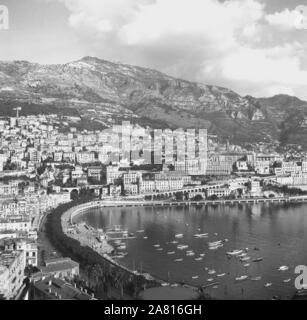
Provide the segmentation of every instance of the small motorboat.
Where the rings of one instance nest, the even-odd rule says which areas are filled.
[[[170,244],[178,244],[178,241],[171,241]]]
[[[163,248],[158,248],[155,250],[159,251],[163,251]]]
[[[287,266],[282,266],[277,270],[280,271],[285,271],[289,270],[289,267]]]
[[[225,273],[221,273],[223,274],[218,274],[217,277],[223,277],[227,274]]]
[[[171,285],[168,283],[162,283],[161,286],[164,287]]]
[[[286,279],[282,281],[285,283],[288,283],[292,280],[290,279]]]
[[[167,252],[168,255],[172,255],[175,254],[175,251],[170,251],[172,252]]]
[[[247,275],[243,275],[243,276],[236,277],[235,280],[238,281],[243,281],[247,279],[249,277]]]
[[[218,289],[218,286],[213,286],[212,289]]]
[[[202,261],[204,259],[202,257],[198,257],[198,258],[193,259],[196,261]]]
[[[222,240],[218,240],[220,241],[213,242],[209,242],[208,245],[209,247],[213,247],[217,246],[222,245]]]
[[[182,262],[184,260],[181,258],[173,260],[176,262]]]
[[[259,262],[263,261],[264,258],[263,257],[260,257],[255,259],[251,260],[254,262]]]
[[[248,263],[246,264],[244,264],[243,267],[246,268],[250,267],[250,264]]]
[[[152,245],[156,248],[159,248],[160,246],[160,244],[159,244]]]
[[[207,279],[208,282],[211,282],[215,280],[212,278]]]
[[[183,238],[183,234],[177,234],[176,233],[175,238]]]
[[[263,286],[267,288],[272,286],[272,283],[267,283]]]
[[[186,256],[194,256],[196,254],[193,252],[188,252],[187,251]]]
[[[200,254],[200,257],[205,257],[205,253],[201,253],[203,254]]]
[[[245,262],[250,260],[252,258],[248,257],[244,257],[240,259],[241,262]]]
[[[213,270],[209,270],[208,273],[210,275],[216,274],[216,271],[212,269]]]
[[[137,230],[136,233],[144,233],[146,231],[144,230]]]
[[[188,248],[188,245],[178,245],[177,248],[179,250],[184,250]]]
[[[192,279],[198,279],[199,277],[197,274],[196,276],[192,276]]]
[[[148,239],[148,236],[144,236],[143,240],[144,239]]]
[[[225,253],[228,255],[231,256],[237,256],[243,253],[243,250],[234,250],[230,252]]]
[[[263,278],[260,276],[255,276],[257,277],[253,277],[252,276],[251,281],[259,281]]]

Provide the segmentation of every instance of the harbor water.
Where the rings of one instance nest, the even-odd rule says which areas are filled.
[[[270,299],[277,295],[284,299],[290,299],[295,292],[294,281],[296,276],[294,270],[297,265],[307,265],[306,245],[307,241],[307,204],[284,204],[257,204],[249,205],[245,204],[206,206],[151,207],[90,209],[87,213],[77,218],[77,222],[84,221],[93,227],[107,229],[119,224],[136,237],[122,242],[127,246],[121,246],[125,255],[117,261],[133,270],[149,273],[171,283],[182,282],[197,286],[203,286],[208,294],[219,299]],[[228,255],[235,250],[239,251],[236,255]]]

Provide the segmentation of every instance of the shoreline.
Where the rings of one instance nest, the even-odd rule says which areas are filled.
[[[132,270],[127,267],[116,261],[106,252],[104,253],[100,252],[94,248],[88,243],[82,243],[77,239],[71,236],[71,235],[68,231],[73,225],[72,221],[77,215],[87,213],[84,211],[88,211],[88,209],[97,207],[97,201],[91,201],[86,203],[75,206],[69,209],[62,213],[61,218],[61,224],[64,235],[68,237],[77,241],[81,247],[86,245],[92,250],[98,254],[104,259],[111,264],[130,274],[132,276],[142,277],[146,281],[150,281],[155,283],[156,285],[151,288],[160,288],[167,287],[176,289],[177,288],[184,288],[192,290],[199,295],[199,288],[190,284],[173,282],[175,283],[168,282],[162,279],[147,272],[140,272],[136,270]],[[144,292],[144,289],[138,293]]]

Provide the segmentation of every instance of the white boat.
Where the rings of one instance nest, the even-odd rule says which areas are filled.
[[[177,234],[176,233],[175,238],[183,238],[183,234]]]
[[[159,248],[161,246],[158,244],[152,245],[156,248]]]
[[[163,248],[158,248],[155,250],[159,251],[163,251]]]
[[[243,258],[247,256],[247,253],[243,253],[237,256],[239,258]]]
[[[208,273],[210,275],[216,274],[216,271],[212,269],[213,270],[209,270]]]
[[[241,262],[245,262],[250,260],[252,258],[248,257],[244,257],[240,259]]]
[[[203,254],[200,254],[200,257],[205,257],[205,253],[201,253]]]
[[[212,289],[218,289],[218,286],[213,286]]]
[[[187,252],[186,255],[189,256],[194,256],[196,254],[193,252]]]
[[[227,274],[225,273],[221,273],[223,274],[218,274],[217,277],[223,277]]]
[[[146,231],[144,230],[138,230],[135,232],[140,233],[144,233]]]
[[[145,235],[143,239],[148,239],[147,235],[146,237]]]
[[[280,271],[285,271],[289,270],[289,267],[287,266],[282,266],[277,270]]]
[[[215,279],[212,278],[207,279],[208,282],[211,282]]]
[[[196,261],[202,261],[204,259],[202,257],[198,257],[198,258],[193,259]]]
[[[220,241],[213,242],[209,242],[208,245],[209,247],[213,247],[218,246],[222,244],[222,240],[218,240]]]
[[[285,283],[287,283],[291,281],[291,279],[287,279],[282,281]]]
[[[175,254],[175,251],[170,251],[172,252],[167,252],[168,255],[172,255]]]
[[[197,238],[203,238],[208,237],[208,233],[203,233],[205,234],[195,234],[194,237]]]
[[[259,281],[263,278],[260,276],[256,276],[258,277],[253,277],[252,276],[251,281]]]
[[[177,248],[179,250],[184,250],[188,248],[190,246],[186,245],[178,245]]]
[[[272,283],[267,283],[263,286],[265,287],[269,287],[272,286]]]
[[[249,263],[245,264],[242,266],[246,268],[250,267],[250,264]]]
[[[209,249],[210,250],[217,250],[222,247],[223,247],[222,243],[221,245],[214,246],[210,246]]]
[[[231,256],[237,256],[243,253],[243,250],[234,250],[230,252],[225,253],[228,255]]]
[[[249,277],[247,275],[243,275],[243,276],[236,277],[235,280],[238,281],[242,281],[247,279]]]
[[[176,262],[182,262],[184,260],[181,258],[173,260]]]
[[[192,276],[192,279],[198,279],[199,278],[198,274],[197,276]]]
[[[170,244],[177,244],[179,242],[177,241],[171,241]]]
[[[117,248],[120,250],[126,250],[126,245],[122,245]]]
[[[164,287],[169,286],[169,283],[162,283],[161,286]]]

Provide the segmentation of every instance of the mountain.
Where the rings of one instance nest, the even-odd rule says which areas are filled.
[[[31,107],[42,110],[49,110],[56,107],[58,112],[68,111],[84,118],[97,121],[104,125],[116,120],[126,119],[155,127],[186,128],[208,128],[210,133],[217,135],[222,139],[228,139],[235,143],[256,143],[261,141],[288,144],[300,144],[307,149],[307,103],[295,97],[280,95],[269,98],[257,99],[250,96],[244,97],[226,88],[186,81],[169,76],[157,71],[145,68],[107,61],[91,57],[85,57],[80,60],[64,64],[52,65],[42,65],[25,61],[0,62],[0,109],[11,109],[16,105]]]

